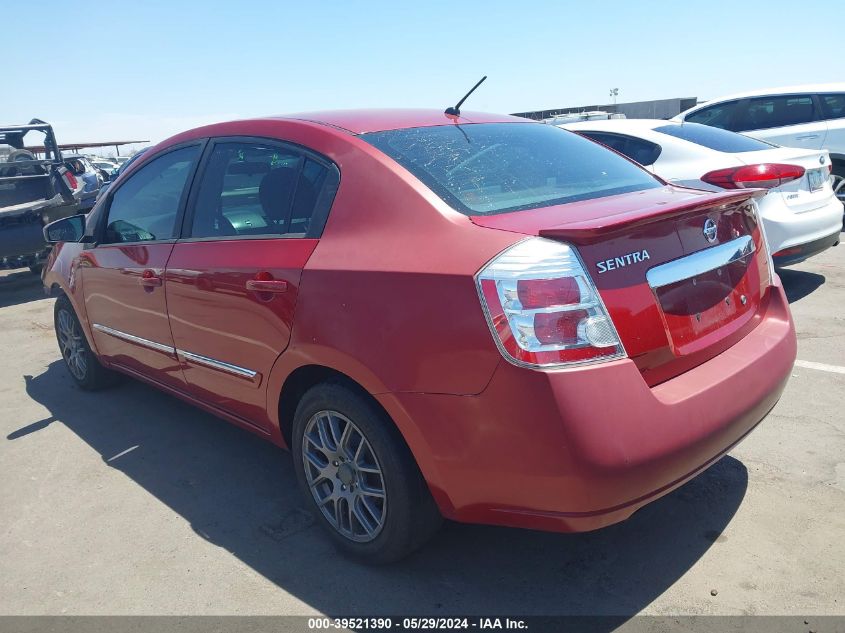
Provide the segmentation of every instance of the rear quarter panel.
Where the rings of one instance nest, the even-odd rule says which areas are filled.
[[[361,140],[348,135],[324,144],[312,141],[309,146],[335,160],[341,171],[341,183],[324,232],[303,273],[290,347],[277,364],[282,375],[307,362],[326,365],[347,373],[372,393],[409,391],[436,393],[473,394],[481,392],[488,383],[500,358],[486,323],[474,283],[474,274],[492,257],[522,236],[478,228],[465,216],[455,212],[398,165]]]

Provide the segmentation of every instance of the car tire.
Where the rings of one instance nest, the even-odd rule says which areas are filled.
[[[294,416],[291,447],[298,481],[308,507],[342,552],[367,564],[384,564],[397,561],[423,545],[439,528],[442,518],[411,453],[395,426],[380,407],[366,396],[342,383],[323,383],[308,390],[300,400]]]
[[[833,166],[831,177],[831,184],[835,194],[839,200],[845,203],[845,164],[836,162]]]
[[[67,296],[61,295],[56,301],[54,308],[54,324],[59,348],[66,366],[72,378],[81,389],[89,391],[94,391],[113,386],[119,379],[118,374],[103,367],[91,349],[83,332],[81,325]]]

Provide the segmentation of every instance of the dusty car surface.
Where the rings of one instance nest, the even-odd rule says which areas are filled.
[[[0,268],[13,268],[30,267],[34,272],[39,270],[46,253],[42,231],[45,224],[77,212],[78,198],[83,186],[64,165],[51,125],[34,118],[28,125],[0,126]],[[25,146],[25,141],[39,143],[45,158],[39,159]]]
[[[768,254],[751,190],[707,192],[669,186],[624,157],[566,130],[507,116],[418,110],[373,110],[306,114],[217,124],[182,133],[149,150],[117,179],[86,220],[68,217],[44,229],[55,246],[43,279],[56,296],[55,321],[60,350],[74,379],[83,389],[105,388],[119,371],[149,383],[291,450],[300,486],[313,513],[342,550],[372,563],[396,560],[424,543],[443,519],[562,531],[591,530],[617,522],[701,472],[747,435],[777,402],[795,359],[796,341],[787,301]]]

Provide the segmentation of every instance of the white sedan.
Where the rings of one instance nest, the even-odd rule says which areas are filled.
[[[828,151],[781,147],[725,130],[700,124],[661,120],[626,119],[578,122],[560,126],[586,136],[611,148],[639,163],[663,179],[677,185],[710,190],[765,187],[770,192],[758,202],[769,246],[776,265],[782,266],[797,263],[838,243],[843,226],[843,204],[835,196],[830,182],[831,163]]]

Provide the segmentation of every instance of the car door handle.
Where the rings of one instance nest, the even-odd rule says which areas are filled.
[[[246,289],[249,291],[268,293],[282,293],[287,291],[287,282],[283,280],[261,280],[253,279],[246,282]]]
[[[807,135],[803,135],[795,136],[796,140],[803,140],[814,139],[819,137],[819,134],[805,134]]]
[[[153,272],[155,271],[149,270],[144,270],[139,280],[139,284],[144,287],[147,288],[159,287],[162,286],[162,279]]]

